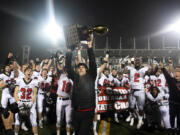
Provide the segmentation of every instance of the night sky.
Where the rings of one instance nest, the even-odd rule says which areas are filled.
[[[168,0],[113,0],[109,1],[101,0],[54,0],[55,13],[57,22],[62,25],[75,24],[80,24],[93,26],[94,25],[101,24],[105,25],[109,27],[110,31],[108,35],[111,48],[115,48],[119,46],[119,37],[132,37],[134,36],[139,37],[143,37],[150,34],[154,33],[162,29],[167,25],[173,22],[175,19],[180,18],[180,1]],[[31,58],[40,55],[41,58],[48,57],[49,55],[47,52],[48,48],[51,48],[50,43],[47,39],[43,39],[39,34],[40,29],[43,23],[47,22],[47,5],[46,0],[0,0],[0,42],[1,46],[0,53],[1,54],[0,61],[1,64],[4,59],[9,51],[13,51],[17,57],[21,58],[22,45],[27,45],[31,46]],[[96,44],[96,48],[103,48],[105,41],[105,37],[97,37]]]

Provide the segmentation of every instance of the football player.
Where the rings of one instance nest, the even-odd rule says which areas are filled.
[[[48,71],[47,69],[43,69],[40,76],[38,77],[38,81],[39,87],[37,99],[38,110],[39,126],[41,128],[43,128],[43,124],[42,120],[43,121],[42,117],[43,107],[43,102],[45,98],[45,94],[49,92],[50,90],[50,86],[52,81],[52,77],[49,77],[48,75]]]
[[[148,67],[142,67],[141,64],[141,60],[138,58],[136,58],[135,61],[135,67],[133,67],[127,66],[127,68],[130,72],[130,79],[131,87],[131,91],[129,97],[130,95],[130,116],[125,120],[128,121],[134,121],[133,114],[133,113],[135,110],[136,102],[139,111],[138,114],[139,112],[138,120],[137,129],[140,129],[143,124],[143,118],[144,112],[143,112],[145,101],[144,83],[144,76],[145,74],[148,69]]]
[[[67,73],[65,71],[64,67],[64,63],[58,63],[57,66],[58,71],[58,75],[59,79],[58,78],[58,83],[57,96],[58,94],[56,105],[56,111],[57,121],[56,125],[57,131],[57,135],[60,135],[60,131],[63,119],[64,114],[65,112],[66,120],[66,134],[69,135],[70,135],[70,131],[71,125],[70,127],[71,119],[71,113],[72,111],[70,95],[71,97],[71,91],[72,85],[73,83],[71,79],[69,79]]]
[[[36,111],[35,106],[36,108],[36,97],[37,93],[38,85],[37,81],[33,80],[32,79],[32,69],[29,67],[28,67],[24,70],[25,74],[25,78],[21,78],[17,80],[17,85],[15,89],[14,96],[15,99],[18,104],[18,108],[26,106],[26,108],[29,108],[29,114],[28,116],[32,125],[32,130],[34,134],[34,135],[38,135],[37,120],[36,122],[37,116]],[[20,123],[20,120],[19,113],[16,113],[15,116],[15,135],[18,135]]]

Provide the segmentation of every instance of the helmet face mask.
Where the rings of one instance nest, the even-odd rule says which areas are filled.
[[[20,121],[28,120],[29,122],[30,111],[30,107],[28,105],[24,104],[21,104],[23,105],[19,107],[19,117]]]

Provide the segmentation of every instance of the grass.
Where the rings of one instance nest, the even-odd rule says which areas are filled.
[[[144,127],[141,128],[143,129],[137,130],[136,127],[137,122],[136,120],[134,126],[129,126],[129,123],[124,122],[124,120],[120,120],[120,123],[116,123],[112,120],[111,119],[110,130],[110,135],[163,135],[161,134],[166,135],[168,135],[168,132],[164,130],[159,130],[147,129],[144,125]],[[45,124],[43,129],[41,129],[39,127],[39,135],[56,135],[56,125],[55,123],[51,124],[50,123],[46,125]],[[19,133],[19,135],[33,135],[32,130],[31,132],[31,128],[30,131],[26,132],[25,132],[21,130]],[[62,129],[62,131],[61,135],[66,135],[64,126]],[[100,124],[100,122],[99,121],[98,123],[97,132]],[[0,135],[3,135],[2,131],[1,133],[0,131]]]

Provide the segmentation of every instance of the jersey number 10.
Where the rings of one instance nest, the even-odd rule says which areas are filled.
[[[69,82],[63,81],[63,85],[62,90],[64,92],[69,93],[71,87],[71,83]]]

